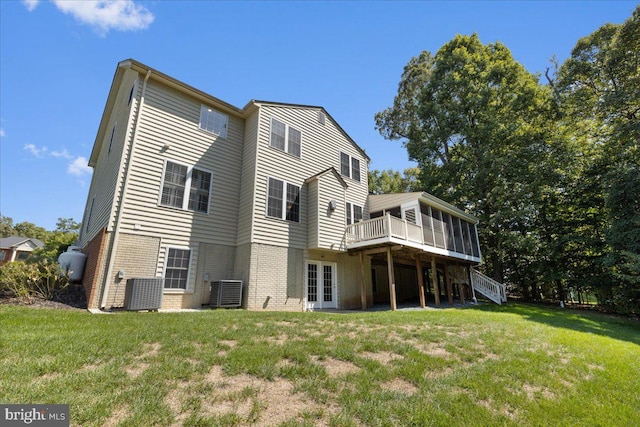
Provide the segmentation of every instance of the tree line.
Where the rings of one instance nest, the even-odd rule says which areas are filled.
[[[370,191],[380,193],[399,191],[426,191],[464,209],[479,218],[479,237],[483,250],[483,272],[508,285],[511,292],[529,300],[552,299],[566,301],[568,294],[595,293],[599,304],[621,313],[640,314],[640,5],[623,24],[606,24],[577,41],[569,58],[560,64],[553,60],[543,76],[531,73],[513,58],[508,48],[500,42],[483,44],[477,35],[458,35],[433,54],[426,50],[410,60],[404,68],[393,105],[375,115],[376,129],[387,139],[400,141],[418,167],[404,172],[374,171],[370,174]]]

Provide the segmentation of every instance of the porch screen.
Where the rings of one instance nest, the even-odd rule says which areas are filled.
[[[421,216],[423,229],[424,241],[426,245],[434,246],[434,239],[432,222],[431,213],[431,208],[425,205],[421,205]]]
[[[431,213],[433,224],[435,246],[439,248],[445,248],[445,239],[442,219],[441,216],[441,211],[435,208],[431,208]]]

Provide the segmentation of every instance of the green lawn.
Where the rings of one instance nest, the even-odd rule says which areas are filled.
[[[405,426],[450,425],[640,426],[640,323],[597,314],[516,304],[507,306],[483,305],[474,308],[339,314],[317,313],[262,313],[228,310],[181,313],[123,313],[93,316],[87,312],[0,306],[0,403],[70,403],[71,425],[260,425]]]

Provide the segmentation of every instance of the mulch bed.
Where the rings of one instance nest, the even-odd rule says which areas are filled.
[[[48,300],[40,298],[33,297],[27,300],[8,295],[0,295],[0,305],[19,305],[37,308],[48,308],[72,310],[83,310],[87,308],[85,293],[83,286],[72,284],[63,290],[57,293],[52,300]]]

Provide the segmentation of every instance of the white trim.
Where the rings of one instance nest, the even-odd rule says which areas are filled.
[[[297,128],[292,126],[285,122],[275,117],[271,117],[269,124],[270,124],[269,131],[269,147],[285,153],[290,155],[298,159],[302,159],[302,150],[303,132]],[[285,126],[284,145],[284,149],[281,149],[273,145],[272,146],[273,122],[275,121]],[[300,133],[300,155],[297,155],[289,151],[289,136],[290,128]]]
[[[212,196],[212,192],[214,176],[213,170],[212,171],[185,163],[169,159],[165,159],[158,193],[157,206],[164,208],[168,208],[177,209],[190,212],[209,215]],[[185,179],[183,199],[181,207],[170,205],[162,204],[162,197],[165,180],[166,169],[169,162],[186,167],[187,171]],[[209,184],[208,203],[206,213],[199,210],[189,209],[189,199],[191,188],[191,183],[193,171],[195,169],[202,172],[208,173],[212,176]]]
[[[302,223],[302,186],[296,184],[286,180],[266,175],[265,211],[265,217],[278,220],[281,220],[293,223]],[[282,192],[282,217],[277,217],[269,214],[269,179],[273,179],[283,183]],[[287,211],[286,207],[287,203],[287,185],[291,185],[297,187],[299,191],[298,194],[298,221],[288,220],[286,218]]]
[[[352,202],[346,201],[345,204],[345,226],[348,225],[358,222],[362,221],[364,218],[364,207],[358,204]],[[355,220],[355,211],[354,207],[360,207],[362,216],[360,220],[358,221]],[[352,222],[350,223],[348,222],[349,218],[350,215]],[[347,203],[349,205],[350,205],[348,210],[347,205]]]
[[[341,176],[345,177],[357,182],[362,182],[362,163],[361,159],[359,159],[343,151],[339,151],[339,172]],[[342,173],[342,154],[346,155],[349,160],[349,173],[346,175]],[[353,164],[354,160],[358,161],[359,165],[358,169],[360,177],[357,179],[353,178]]]
[[[168,259],[169,249],[184,250],[189,250],[189,258],[187,272],[186,284],[185,288],[165,288],[163,282],[163,293],[193,293],[193,290],[191,286],[191,274],[194,248],[189,246],[167,245],[164,249],[164,254],[162,276],[163,279],[166,279],[166,274]]]
[[[337,262],[313,260],[305,260],[304,275],[304,298],[305,310],[324,309],[337,309],[339,305],[338,266]],[[308,265],[313,264],[318,266],[317,275],[317,301],[310,303],[308,297]],[[323,267],[329,265],[332,269],[332,292],[333,300],[329,303],[329,307],[324,305],[324,288],[323,277],[324,271]]]

